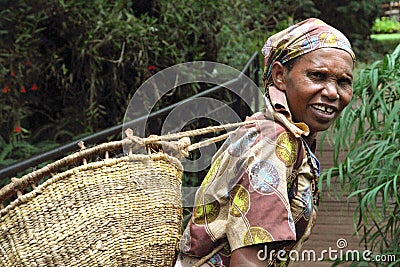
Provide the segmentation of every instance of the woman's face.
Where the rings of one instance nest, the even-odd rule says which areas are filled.
[[[289,107],[294,122],[304,122],[309,126],[311,133],[327,130],[341,112],[349,103],[352,97],[353,63],[351,56],[346,52],[342,50],[333,48],[322,48],[301,56],[294,64],[291,70],[285,69],[282,65],[275,67],[275,64],[281,64],[276,62],[273,67],[278,70],[277,75],[274,80],[276,86],[281,90],[286,91]]]

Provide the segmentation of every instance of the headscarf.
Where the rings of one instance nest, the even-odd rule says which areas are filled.
[[[348,40],[343,33],[319,19],[315,18],[311,18],[300,22],[282,31],[275,34],[268,38],[262,49],[262,52],[264,56],[264,73],[263,78],[265,86],[272,85],[271,72],[273,63],[277,61],[283,64],[283,63],[300,56],[318,49],[326,47],[341,49],[349,53],[355,63],[355,55]]]

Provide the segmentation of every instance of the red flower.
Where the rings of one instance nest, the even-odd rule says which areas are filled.
[[[20,133],[21,132],[21,128],[17,125],[16,127],[15,125],[14,132],[15,133]]]
[[[5,94],[9,92],[10,90],[8,86],[4,86],[2,90],[3,93]]]
[[[35,82],[31,87],[30,90],[35,91],[39,90],[38,89],[38,87]]]
[[[13,71],[11,71],[10,74],[11,77],[15,77],[15,72]]]
[[[22,85],[21,88],[21,93],[26,93],[26,89],[24,85]]]
[[[154,65],[150,65],[146,68],[150,71],[152,71],[156,70],[156,66]]]

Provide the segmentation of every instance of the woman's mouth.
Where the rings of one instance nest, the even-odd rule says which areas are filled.
[[[316,104],[312,105],[313,108],[320,112],[324,113],[328,115],[332,115],[336,110],[337,109],[323,105]]]

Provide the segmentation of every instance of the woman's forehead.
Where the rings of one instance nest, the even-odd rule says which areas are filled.
[[[322,48],[308,53],[303,55],[296,61],[294,65],[298,67],[302,67],[305,68],[309,67],[318,68],[322,68],[333,67],[343,69],[343,71],[348,72],[351,74],[354,67],[353,61],[351,56],[346,51],[338,49],[332,48]]]

